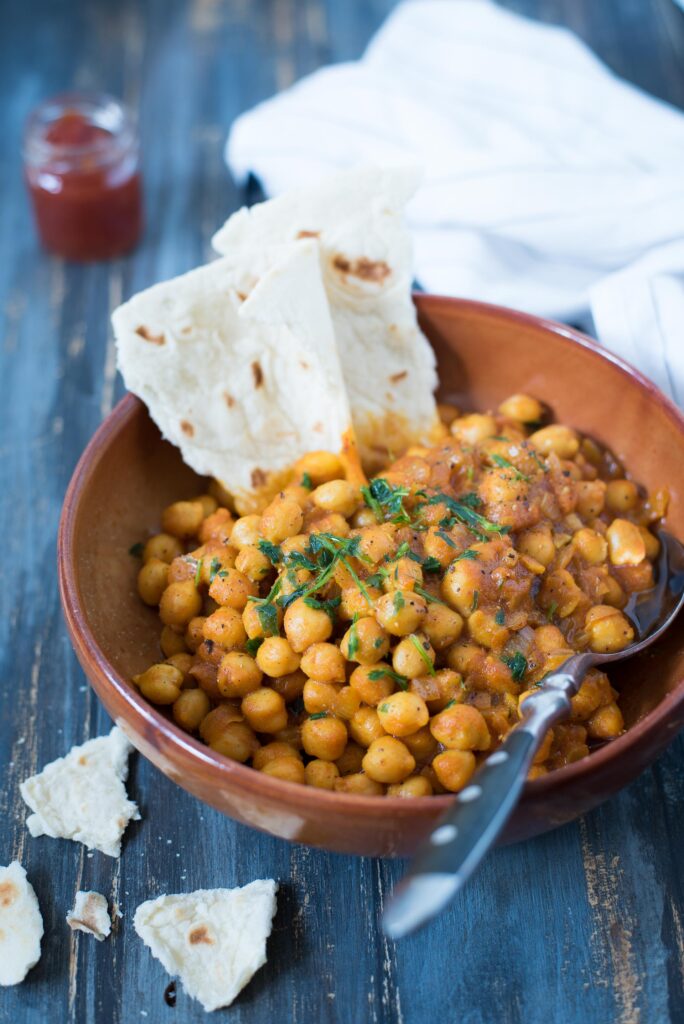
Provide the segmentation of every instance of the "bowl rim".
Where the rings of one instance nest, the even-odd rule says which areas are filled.
[[[288,799],[306,803],[312,811],[352,813],[360,817],[376,818],[379,813],[400,819],[423,814],[436,815],[448,809],[456,794],[442,794],[408,800],[400,797],[377,797],[332,792],[278,779],[216,753],[161,714],[110,663],[94,637],[82,605],[74,568],[74,533],[80,497],[98,465],[106,455],[110,443],[126,423],[146,407],[136,396],[127,392],[99,426],[78,461],[66,492],[59,524],[57,552],[60,598],[70,637],[79,659],[95,669],[103,684],[112,688],[132,715],[135,729],[152,728],[161,732],[168,744],[199,767],[210,770],[217,780],[223,778],[239,785],[244,793],[256,792],[270,800]],[[577,329],[555,321],[494,304],[417,292],[413,297],[419,313],[446,306],[504,320],[553,334],[560,342],[582,348],[593,359],[606,360],[641,387],[652,401],[658,403],[684,439],[684,416],[656,385],[621,357],[600,347],[597,343]],[[586,779],[621,756],[646,735],[655,730],[684,699],[684,676],[660,702],[622,735],[578,761],[525,783],[521,796],[539,800],[548,797],[552,791]]]

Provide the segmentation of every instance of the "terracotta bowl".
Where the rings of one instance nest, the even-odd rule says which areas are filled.
[[[85,672],[106,709],[140,751],[176,783],[229,816],[280,837],[348,853],[391,856],[411,853],[449,804],[450,796],[406,800],[342,795],[283,782],[222,757],[175,726],[137,693],[128,680],[159,656],[157,612],[142,606],[134,589],[138,563],[127,553],[130,546],[158,526],[162,508],[174,499],[202,491],[202,482],[183,464],[178,451],[163,440],[138,399],[125,397],[96,433],[77,466],[65,500],[59,534],[59,576],[64,613],[74,647]],[[491,409],[512,392],[528,392],[548,404],[556,418],[611,446],[637,479],[651,490],[667,484],[672,495],[667,527],[684,538],[684,419],[656,388],[628,366],[567,327],[497,307],[419,294],[415,299],[423,327],[438,355],[442,397],[473,409]],[[632,779],[665,748],[684,723],[684,654],[680,621],[663,641],[638,658],[615,667],[610,677],[621,691],[627,732],[585,759],[527,784],[503,840],[519,840],[563,824],[590,810]]]

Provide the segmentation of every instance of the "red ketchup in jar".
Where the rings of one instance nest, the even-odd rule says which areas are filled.
[[[24,168],[40,238],[46,249],[65,258],[78,261],[103,260],[122,255],[136,245],[142,230],[142,200],[138,139],[130,116],[122,104],[108,95],[63,94],[44,102],[28,118],[24,140]]]

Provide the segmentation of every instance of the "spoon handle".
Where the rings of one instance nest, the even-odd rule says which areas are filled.
[[[462,790],[419,851],[409,872],[396,889],[383,917],[383,928],[390,937],[399,938],[423,924],[440,912],[467,880],[496,839],[514,808],[535,754],[542,744],[548,728],[570,714],[570,700],[566,691],[569,675],[565,671],[547,676],[545,683],[550,686],[530,696],[523,704],[525,718],[510,732],[503,744],[484,762],[467,787]]]

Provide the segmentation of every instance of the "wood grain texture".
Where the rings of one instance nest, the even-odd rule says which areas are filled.
[[[62,498],[76,460],[98,423],[121,393],[108,323],[110,309],[134,291],[196,265],[209,255],[209,235],[243,199],[228,179],[221,153],[227,127],[238,113],[325,62],[353,59],[393,5],[393,0],[38,0],[0,2],[0,270],[0,534],[4,539],[0,596],[0,863],[20,858],[38,892],[46,924],[42,959],[23,985],[0,994],[0,1022],[166,1023],[202,1021],[206,1015],[180,991],[175,1010],[162,1001],[168,977],[132,932],[134,906],[153,895],[273,876],[283,884],[268,963],[223,1018],[242,1024],[418,1024],[433,1019],[473,1024],[587,1024],[677,1024],[684,1019],[684,816],[684,741],[677,740],[657,765],[616,798],[582,821],[527,844],[495,852],[449,913],[420,935],[395,946],[382,938],[377,921],[384,898],[402,871],[402,864],[341,857],[285,844],[235,825],[194,801],[139,758],[133,764],[129,790],[141,805],[143,821],[131,825],[119,863],[68,842],[29,838],[17,783],[46,762],[109,726],[70,651],[59,609],[55,569],[55,536]],[[21,180],[20,133],[25,114],[41,97],[69,86],[109,89],[139,108],[143,139],[148,225],[144,242],[129,260],[77,268],[49,258],[38,251]],[[575,29],[614,70],[658,95],[684,106],[684,15],[668,0],[512,0],[509,8]],[[68,930],[64,918],[77,888],[97,888],[119,904],[123,915],[104,944]]]

